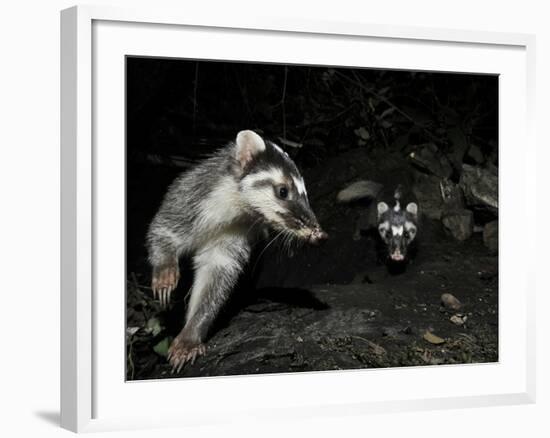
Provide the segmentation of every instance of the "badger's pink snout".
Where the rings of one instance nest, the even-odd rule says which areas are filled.
[[[405,257],[404,256],[400,251],[396,251],[391,254],[391,259],[394,261],[403,261]]]
[[[314,228],[309,238],[309,243],[314,244],[312,245],[317,245],[327,240],[329,236],[328,235],[327,233],[323,231],[320,227],[315,227],[317,228]]]

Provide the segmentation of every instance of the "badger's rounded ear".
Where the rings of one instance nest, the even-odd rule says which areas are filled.
[[[250,130],[243,130],[238,133],[236,139],[236,157],[242,168],[244,168],[255,156],[264,151],[266,147],[263,139],[256,133]]]
[[[379,202],[377,205],[377,209],[378,217],[382,216],[387,210],[388,212],[389,206],[384,202]]]
[[[415,216],[417,215],[418,211],[418,207],[416,203],[412,202],[406,206],[406,211],[411,214]]]

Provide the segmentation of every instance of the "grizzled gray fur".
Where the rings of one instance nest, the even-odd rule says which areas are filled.
[[[282,149],[251,131],[240,131],[235,141],[220,150],[190,171],[182,173],[170,186],[158,211],[150,225],[147,237],[149,260],[152,266],[152,286],[154,297],[158,296],[163,305],[167,305],[172,291],[176,288],[180,277],[178,263],[180,257],[192,257],[194,274],[184,327],[169,348],[169,360],[175,370],[179,370],[188,361],[192,361],[205,352],[204,342],[211,326],[230,294],[250,256],[252,245],[269,228],[279,236],[317,243],[327,238],[310,207],[304,182],[294,162]]]

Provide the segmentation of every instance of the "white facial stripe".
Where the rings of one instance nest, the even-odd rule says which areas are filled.
[[[275,167],[271,167],[267,170],[266,170],[251,174],[245,177],[242,182],[245,188],[250,188],[254,186],[254,184],[260,181],[269,180],[276,184],[284,184],[284,175],[281,169]]]
[[[279,152],[282,154],[285,154],[285,152],[277,145],[273,143],[274,148]]]
[[[272,143],[274,147],[279,153],[283,155],[286,160],[291,161],[290,157],[287,152],[286,152],[281,148],[277,145],[273,143]]]
[[[389,222],[388,221],[384,221],[386,222],[381,223],[378,228],[380,232],[381,231],[385,231],[389,230],[390,226]]]
[[[297,190],[300,195],[307,195],[307,190],[306,192],[305,184],[302,178],[294,177],[293,176],[293,181],[297,189]]]
[[[402,226],[391,226],[392,232],[393,235],[400,236],[402,235],[404,231],[404,227]]]
[[[296,186],[297,190],[300,195],[307,195],[307,193],[303,179],[304,178],[298,177],[292,177],[295,186]],[[292,161],[287,153],[281,149],[278,145],[274,144],[273,143],[274,148],[285,158],[285,160],[292,162]]]
[[[400,210],[400,204],[398,200],[396,200],[396,203],[394,207],[394,212],[399,212]]]
[[[264,187],[262,188],[257,188],[253,190],[245,191],[243,195],[249,205],[251,205],[271,222],[278,223],[282,223],[282,220],[279,214],[282,213],[280,205],[275,196],[272,187]]]
[[[257,183],[267,181],[275,185],[285,183],[285,177],[281,169],[276,167],[271,167],[266,170],[251,174],[245,177],[241,182],[242,191],[241,195],[248,205],[252,206],[264,216],[269,222],[284,224],[280,215],[281,211],[280,203],[276,197],[273,188],[271,184],[265,185],[263,184],[257,185]]]

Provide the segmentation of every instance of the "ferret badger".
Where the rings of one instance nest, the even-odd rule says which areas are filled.
[[[304,181],[292,159],[275,144],[264,140],[255,132],[247,130],[238,133],[235,142],[221,149],[192,170],[182,173],[170,186],[156,215],[150,225],[147,237],[149,260],[152,266],[152,287],[154,298],[158,296],[163,307],[168,304],[171,293],[176,287],[180,276],[178,264],[179,257],[192,256],[194,279],[186,312],[185,325],[169,348],[168,359],[174,370],[179,371],[185,363],[205,353],[204,343],[209,330],[232,290],[249,259],[253,244],[269,228],[278,234],[315,244],[329,237],[321,228],[309,204]]]
[[[376,217],[377,229],[383,248],[382,254],[388,261],[400,263],[406,261],[409,253],[414,249],[415,239],[418,228],[418,204],[412,200],[407,200],[404,194],[402,186],[398,186],[393,193],[392,199],[386,200],[379,196],[376,203]]]
[[[372,181],[361,180],[352,184],[338,194],[337,201],[346,203],[358,201],[367,201],[369,206],[367,210],[360,216],[354,237],[355,241],[363,234],[369,235],[374,233],[377,241],[378,257],[380,261],[395,265],[402,265],[408,260],[410,255],[415,249],[417,232],[419,225],[419,216],[418,205],[414,196],[403,189],[401,185],[394,189],[390,187],[386,188],[380,184]]]

